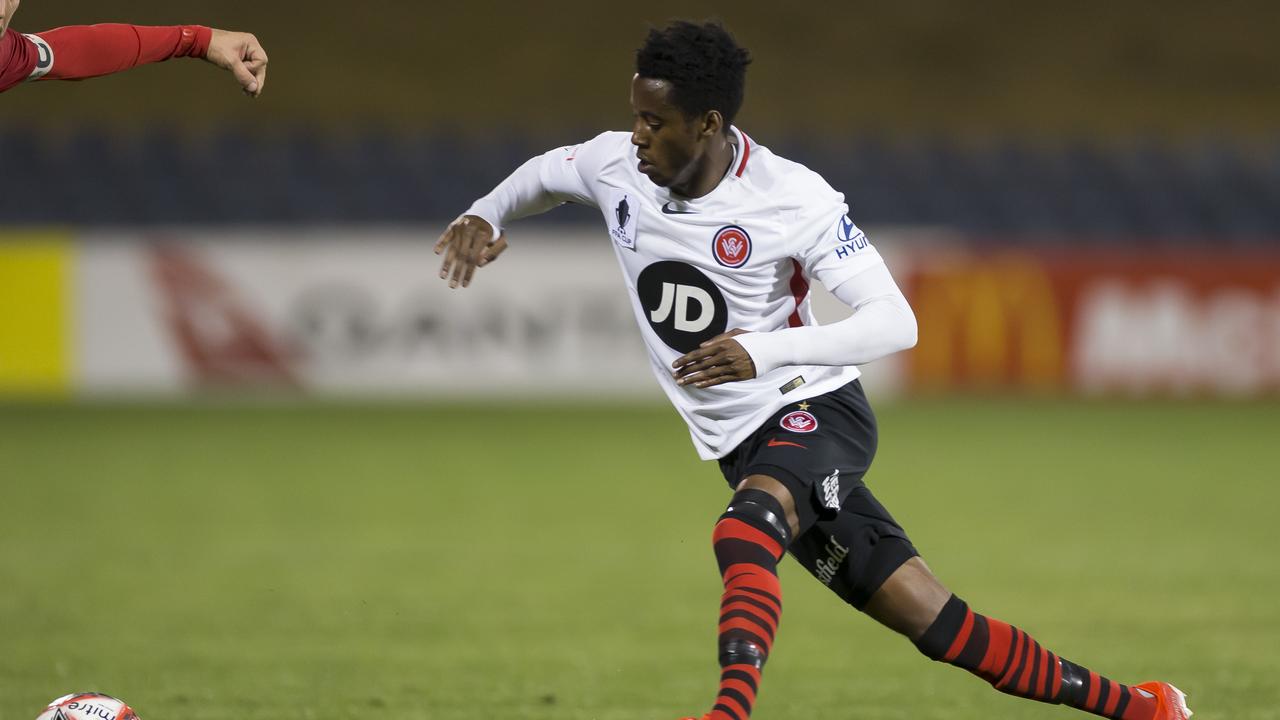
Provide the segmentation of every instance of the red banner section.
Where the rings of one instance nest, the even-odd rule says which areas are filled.
[[[944,252],[916,259],[903,283],[920,323],[920,346],[906,354],[910,387],[925,391],[972,390],[1032,390],[1141,395],[1260,395],[1280,392],[1280,251],[1225,255],[1190,251],[1110,252],[1093,250],[1068,253],[980,252]]]

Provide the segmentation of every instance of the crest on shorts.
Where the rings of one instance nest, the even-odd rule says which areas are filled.
[[[718,230],[714,236],[713,245],[713,254],[720,265],[730,268],[738,268],[743,266],[749,258],[751,253],[751,241],[749,236],[743,228],[735,225],[729,225]]]
[[[815,431],[818,427],[818,422],[815,416],[806,411],[798,410],[787,414],[780,420],[780,426],[785,430],[800,433],[807,433]]]

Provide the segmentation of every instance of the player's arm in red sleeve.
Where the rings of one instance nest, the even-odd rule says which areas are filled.
[[[38,37],[46,42],[52,51],[53,65],[44,78],[68,80],[91,78],[123,71],[144,64],[159,62],[173,58],[190,56],[203,58],[208,49],[212,34],[211,28],[195,26],[148,27],[109,23],[83,26],[68,26],[37,33]]]
[[[43,73],[29,79],[79,80],[120,72],[144,64],[159,62],[177,57],[196,57],[233,72],[243,91],[255,97],[261,93],[265,83],[267,56],[261,45],[252,34],[222,31],[201,26],[178,26],[154,27],[119,24],[99,24],[86,26],[66,26],[23,38],[33,44],[40,60],[49,64]]]

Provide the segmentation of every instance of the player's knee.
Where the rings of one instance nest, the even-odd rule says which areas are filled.
[[[779,545],[779,555],[791,542],[791,533],[786,520],[786,514],[781,502],[771,494],[762,490],[749,488],[736,492],[726,510],[717,523],[713,535],[713,543],[717,544],[726,539],[740,539],[740,525],[744,524],[768,537]]]
[[[807,488],[803,488],[798,480],[792,482],[766,474],[755,473],[747,476],[737,487],[737,492],[748,490],[762,491],[770,495],[782,507],[782,512],[779,516],[784,522],[792,539],[802,534],[801,524],[807,529],[817,517],[807,517],[813,513],[807,514],[805,521],[800,518],[800,506],[797,502],[797,498],[805,497]]]

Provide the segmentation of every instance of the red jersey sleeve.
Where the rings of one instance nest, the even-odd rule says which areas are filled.
[[[122,24],[100,24],[88,26],[69,26],[38,33],[52,48],[54,63],[47,76],[52,79],[83,79],[124,71],[140,65],[186,56],[205,57],[212,34],[211,28],[196,26],[145,27]]]
[[[44,43],[32,38],[10,30],[0,37],[0,93],[25,81],[38,78],[49,71],[52,65],[52,56],[50,48]]]
[[[0,91],[26,80],[43,76],[53,79],[69,80],[90,78],[119,72],[144,64],[153,63],[184,56],[205,58],[212,35],[212,29],[201,26],[177,26],[153,27],[122,24],[97,24],[99,25],[61,27],[29,36],[6,33],[0,47]]]

